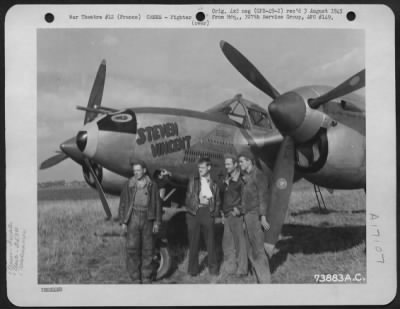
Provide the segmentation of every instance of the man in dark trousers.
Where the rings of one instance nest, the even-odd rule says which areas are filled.
[[[134,176],[128,180],[123,189],[121,195],[119,209],[119,218],[123,231],[126,232],[126,260],[128,273],[134,283],[151,283],[153,278],[153,266],[152,262],[154,246],[153,233],[157,233],[161,220],[161,212],[160,199],[157,184],[151,180],[147,173],[144,162],[131,160],[131,164]]]
[[[214,224],[215,218],[219,215],[220,203],[220,198],[219,187],[216,181],[210,176],[211,166],[210,158],[204,157],[198,161],[198,174],[190,178],[186,195],[187,219],[189,242],[189,252],[188,273],[193,276],[197,275],[199,271],[199,256],[200,232],[202,231],[204,239],[206,243],[208,255],[208,267],[210,275],[217,275],[218,271],[217,258],[215,244]]]
[[[248,242],[248,255],[254,269],[259,283],[271,283],[271,278],[268,258],[264,250],[264,234],[263,229],[267,231],[270,227],[266,219],[268,195],[268,178],[255,166],[253,153],[246,151],[239,154],[239,164],[243,173],[242,177],[244,184],[242,195],[242,202],[244,213],[244,218],[246,234]]]
[[[243,218],[244,212],[242,202],[242,193],[244,184],[240,174],[237,158],[235,155],[225,155],[225,167],[227,174],[222,185],[223,197],[222,209],[224,217],[224,231],[222,244],[224,256],[224,270],[229,274],[235,274],[238,276],[246,276],[248,272],[248,260],[245,235],[243,227]]]

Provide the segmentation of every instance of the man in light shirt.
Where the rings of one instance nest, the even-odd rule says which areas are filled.
[[[214,179],[210,176],[211,166],[211,162],[209,158],[205,157],[198,160],[198,174],[190,178],[186,195],[187,219],[189,242],[189,252],[188,273],[192,276],[196,276],[199,272],[199,255],[200,235],[201,231],[206,244],[208,255],[208,268],[211,275],[218,275],[218,268],[215,244],[214,222],[216,217],[219,216],[220,206],[220,196],[219,187]]]

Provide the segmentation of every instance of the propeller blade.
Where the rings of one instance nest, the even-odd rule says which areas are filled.
[[[68,154],[67,156],[65,153],[60,153],[47,159],[41,163],[40,168],[41,170],[49,168],[59,163],[68,158]]]
[[[221,41],[220,44],[222,51],[231,64],[251,83],[256,87],[272,98],[274,99],[279,96],[279,92],[271,85],[257,69],[249,60],[230,44],[224,41]]]
[[[309,107],[316,109],[321,105],[332,100],[357,90],[365,86],[365,68],[359,72],[351,77],[335,88],[331,90],[323,95],[317,98],[309,100]]]
[[[101,103],[104,87],[106,71],[106,62],[107,61],[103,60],[102,61],[97,72],[93,86],[90,94],[88,103],[87,108],[90,109],[95,108],[101,105]],[[88,111],[85,115],[84,124],[91,121],[96,117],[98,113],[96,113]]]
[[[89,161],[86,157],[84,160],[84,162],[88,168],[95,182],[96,187],[100,198],[105,212],[107,217],[106,219],[109,220],[112,216],[110,209],[103,190],[101,185]]]
[[[293,138],[286,136],[283,141],[280,147],[273,171],[273,180],[271,188],[270,201],[267,216],[267,220],[270,224],[270,229],[265,232],[265,243],[273,246],[277,242],[284,222],[288,207],[290,196],[292,189],[295,165],[295,150]]]

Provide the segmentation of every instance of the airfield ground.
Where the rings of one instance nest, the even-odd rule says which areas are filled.
[[[120,230],[117,223],[110,221],[104,221],[104,213],[95,191],[88,188],[48,188],[38,190],[38,282],[42,284],[129,284],[130,280],[125,269],[124,238],[117,236]],[[357,274],[366,277],[366,228],[365,195],[363,190],[351,191],[336,191],[332,194],[322,189],[328,212],[320,214],[312,186],[304,181],[295,185],[281,238],[277,245],[277,250],[270,261],[273,283],[315,283],[314,275],[323,274],[338,274],[354,276]],[[219,277],[213,279],[208,275],[207,268],[203,267],[199,276],[194,278],[186,275],[187,259],[187,244],[185,236],[184,222],[178,218],[174,224],[180,224],[179,231],[172,231],[176,237],[172,241],[174,260],[173,272],[168,276],[157,283],[256,283],[254,275],[239,279],[228,275],[222,270]],[[116,217],[119,199],[114,197],[108,197],[113,215]],[[203,250],[200,261],[204,261],[206,254]]]

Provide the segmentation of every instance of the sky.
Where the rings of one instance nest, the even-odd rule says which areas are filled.
[[[83,125],[84,112],[76,110],[76,105],[86,106],[97,69],[103,58],[107,63],[107,71],[102,103],[105,107],[120,108],[146,106],[173,107],[197,110],[205,110],[241,92],[245,98],[266,108],[271,99],[244,79],[225,58],[219,47],[220,40],[226,40],[244,54],[280,93],[305,85],[325,85],[336,86],[365,67],[364,31],[360,30],[338,29],[39,29],[37,39],[37,121],[38,165],[47,158],[55,154],[62,142],[74,136]],[[80,166],[68,159],[55,166],[38,172],[38,181],[83,180]]]

